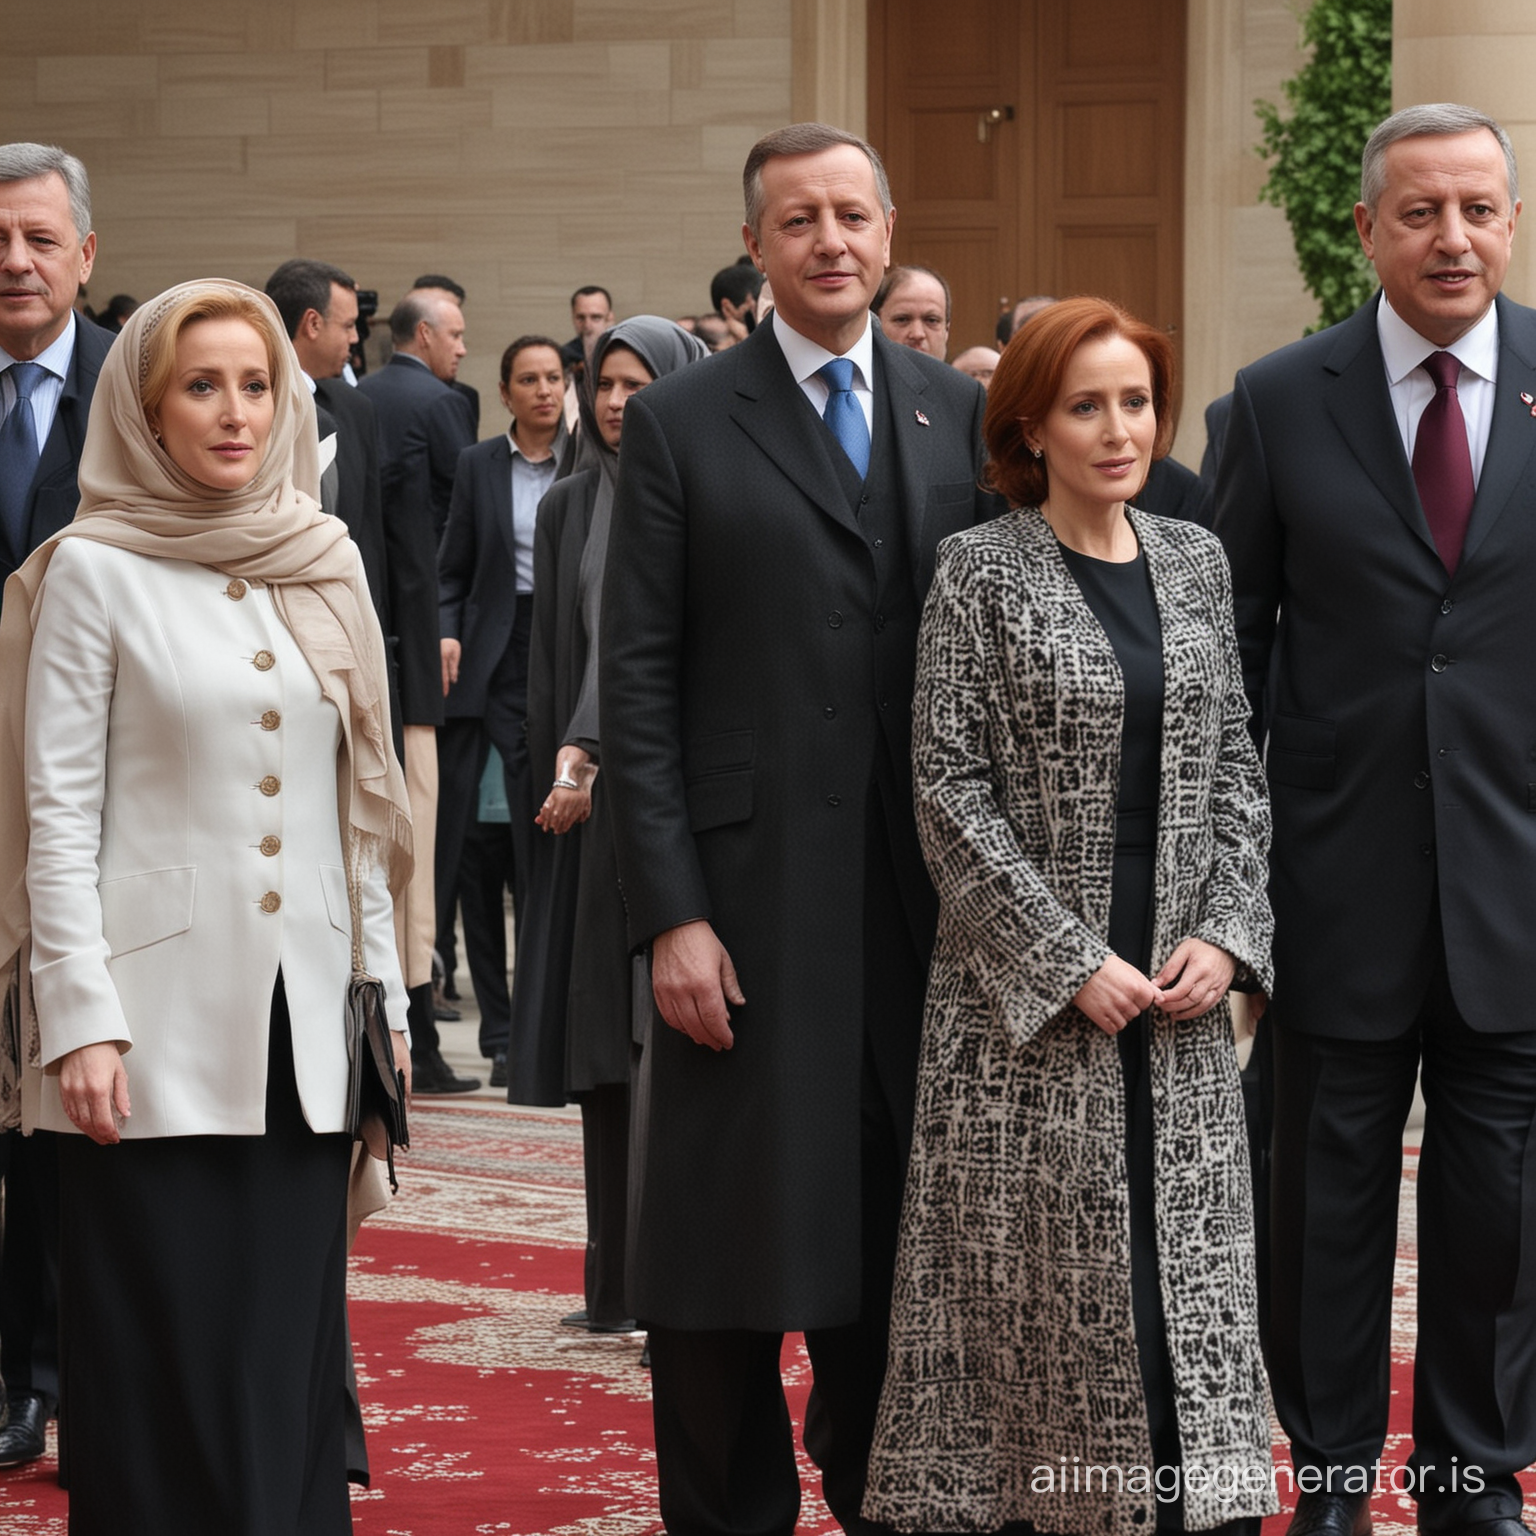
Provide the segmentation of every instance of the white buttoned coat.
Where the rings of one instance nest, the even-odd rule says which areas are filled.
[[[26,775],[31,837],[27,876],[32,922],[31,976],[45,1072],[28,1074],[23,1107],[26,1125],[73,1132],[59,1099],[57,1068],[64,1054],[87,1043],[114,1042],[123,1050],[133,1111],[122,1132],[126,1138],[263,1132],[271,998],[280,968],[291,1014],[297,1086],[307,1122],[317,1133],[343,1130],[347,1060],[342,1008],[351,968],[350,915],[338,812],[339,717],[273,605],[269,590],[193,563],[158,559],[77,537],[62,542],[51,559],[31,653],[26,714]],[[405,1002],[385,881],[375,870],[364,888],[365,955],[403,1026]]]

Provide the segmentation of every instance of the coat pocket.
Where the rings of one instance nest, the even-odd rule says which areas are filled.
[[[321,865],[318,870],[329,919],[335,929],[351,935],[351,911],[344,867]]]
[[[686,765],[685,794],[691,832],[696,832],[749,819],[752,814],[754,733],[750,731],[731,731],[696,737],[689,743]]]
[[[975,523],[977,488],[973,483],[961,481],[935,485],[929,488],[923,515],[923,547],[931,550],[945,537],[968,528]]]
[[[194,865],[150,871],[104,881],[97,887],[102,911],[102,932],[114,958],[184,932],[192,925],[196,870]]]
[[[1336,778],[1336,745],[1337,729],[1333,722],[1309,717],[1278,714],[1272,718],[1265,760],[1271,782],[1297,788],[1323,790],[1333,788]]]

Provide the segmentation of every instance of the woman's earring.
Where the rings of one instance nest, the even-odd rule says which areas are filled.
[[[1042,450],[1038,447],[1032,447],[1030,451],[1035,459],[1039,460],[1042,456]]]

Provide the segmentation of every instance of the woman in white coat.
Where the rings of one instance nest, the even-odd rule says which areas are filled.
[[[75,521],[10,578],[0,631],[0,957],[19,952],[25,1123],[61,1136],[61,1436],[74,1534],[184,1531],[328,1533],[351,1530],[344,1449],[347,1047],[343,1027],[354,907],[361,910],[366,960],[405,1015],[388,899],[410,868],[408,803],[389,739],[382,639],[346,527],[320,511],[314,408],[274,307],[237,283],[201,282],[174,288],[133,315],[103,367],[80,469],[81,505]]]

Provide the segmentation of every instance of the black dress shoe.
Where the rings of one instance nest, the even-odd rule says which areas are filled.
[[[589,1320],[587,1311],[582,1309],[563,1316],[560,1320],[562,1326],[586,1330]]]
[[[478,1078],[458,1077],[437,1050],[412,1059],[412,1096],[423,1096],[457,1094],[475,1091],[481,1086]]]
[[[1372,1520],[1368,1497],[1364,1494],[1342,1495],[1322,1492],[1304,1493],[1300,1496],[1286,1536],[1368,1536],[1372,1529]]]
[[[495,1051],[492,1061],[492,1067],[489,1078],[489,1086],[493,1088],[506,1088],[508,1084],[508,1052],[503,1049]]]
[[[434,1019],[439,1022],[460,1022],[463,1016],[460,1011],[444,1002],[435,1002],[434,1007]]]
[[[1441,1528],[1435,1528],[1432,1536],[1532,1536],[1531,1529],[1515,1517],[1502,1517],[1465,1522]]]
[[[17,1390],[8,1393],[9,1420],[0,1432],[0,1468],[19,1466],[38,1459],[45,1453],[47,1423],[52,1414],[53,1404],[40,1393]]]

